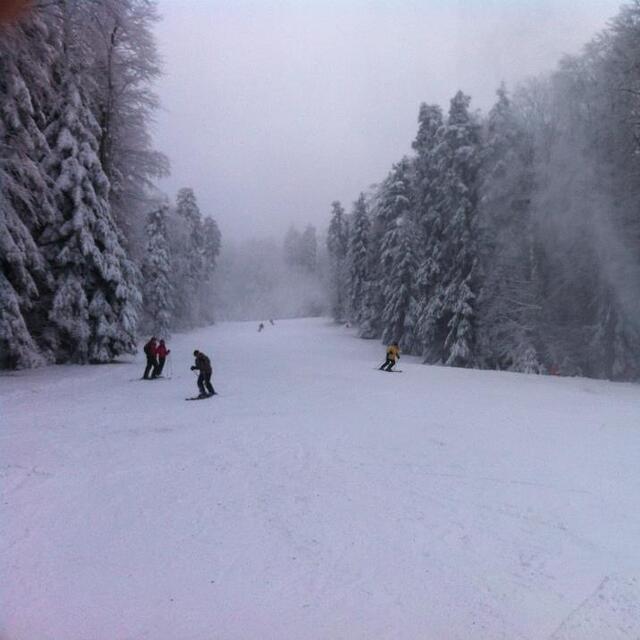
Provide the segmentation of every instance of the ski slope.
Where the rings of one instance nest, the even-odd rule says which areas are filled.
[[[385,352],[380,344],[355,339],[353,332],[320,319],[277,322],[258,334],[257,323],[228,323],[173,339],[173,378],[152,382],[130,381],[142,374],[142,360],[105,366],[63,366],[0,376],[2,511],[0,522],[0,639],[5,640],[174,640],[365,639],[608,640],[640,637],[640,389],[637,385],[430,367],[403,356],[399,376],[375,371]],[[212,356],[217,397],[199,402],[183,401],[196,392],[191,353],[195,347]]]

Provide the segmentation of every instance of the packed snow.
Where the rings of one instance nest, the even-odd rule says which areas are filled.
[[[7,640],[413,639],[608,640],[640,636],[640,392],[633,384],[425,366],[416,358],[402,357],[399,375],[376,371],[385,356],[380,343],[355,339],[353,331],[321,319],[276,322],[258,333],[256,323],[227,323],[174,338],[166,371],[172,378],[140,382],[144,356],[115,365],[50,367],[0,376],[2,505],[0,553],[0,639]],[[195,347],[212,357],[217,397],[197,402],[183,401],[197,392],[191,354]]]

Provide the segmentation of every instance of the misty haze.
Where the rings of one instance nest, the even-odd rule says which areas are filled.
[[[640,554],[637,550],[640,430],[640,0],[308,0],[3,0],[0,4],[0,416],[3,516],[0,520],[0,639],[375,638],[607,640],[640,637]]]

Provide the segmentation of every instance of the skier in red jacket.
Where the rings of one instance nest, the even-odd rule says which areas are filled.
[[[165,345],[165,341],[161,339],[158,346],[156,348],[157,364],[152,375],[153,378],[159,377],[162,373],[165,363],[167,355],[171,352]]]

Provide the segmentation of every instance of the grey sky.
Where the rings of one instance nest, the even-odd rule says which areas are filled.
[[[339,198],[349,210],[361,190],[383,178],[392,164],[407,153],[415,133],[418,107],[423,100],[445,106],[459,87],[472,96],[474,107],[488,110],[501,79],[511,86],[524,77],[551,69],[563,53],[575,53],[618,12],[619,0],[467,0],[325,1],[159,0],[163,19],[158,28],[159,47],[165,62],[165,74],[158,87],[163,106],[156,128],[158,147],[170,156],[173,172],[160,186],[172,195],[181,185],[194,187],[203,212],[218,218],[224,237],[281,236],[292,222],[301,227],[310,222],[324,230],[332,201]]]

